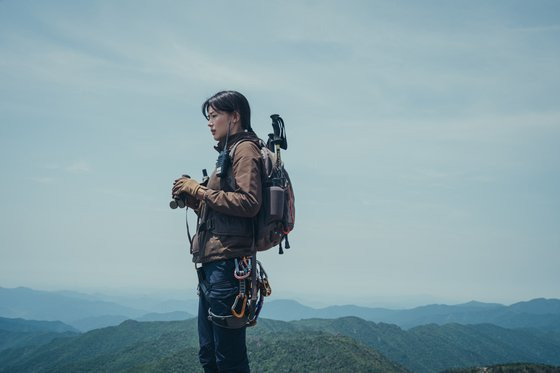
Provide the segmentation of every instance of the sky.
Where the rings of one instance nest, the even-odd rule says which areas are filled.
[[[258,255],[272,281],[273,299],[294,299],[309,305],[347,304],[393,306],[412,306],[435,302],[458,303],[474,300],[507,304],[539,297],[560,298],[560,58],[560,3],[556,1],[234,1],[78,1],[0,0],[0,286],[55,290],[97,291],[151,294],[173,291],[193,298],[197,280],[186,242],[185,212],[168,208],[172,181],[185,172],[200,180],[202,168],[213,169],[217,154],[200,107],[204,100],[222,89],[240,90],[251,103],[253,128],[264,139],[271,130],[269,114],[279,113],[285,120],[289,148],[282,154],[296,193],[296,226],[290,237],[291,248],[281,257],[275,249]],[[192,228],[196,217],[188,216]]]

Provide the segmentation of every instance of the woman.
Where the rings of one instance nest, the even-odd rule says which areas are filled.
[[[175,181],[172,190],[173,198],[185,198],[188,205],[196,211],[199,217],[196,234],[191,242],[191,250],[199,278],[199,300],[198,323],[200,349],[199,358],[205,372],[248,372],[249,368],[246,347],[246,320],[243,299],[238,296],[245,286],[242,281],[234,277],[235,266],[243,262],[243,258],[251,255],[253,250],[253,218],[259,211],[262,199],[261,160],[259,140],[251,128],[249,103],[243,95],[235,91],[222,91],[207,99],[202,106],[203,115],[208,119],[208,126],[214,139],[219,143],[214,147],[219,153],[216,169],[205,186],[186,176]]]

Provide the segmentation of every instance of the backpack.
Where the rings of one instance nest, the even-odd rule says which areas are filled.
[[[262,203],[261,208],[254,221],[254,238],[257,251],[264,251],[276,246],[279,246],[279,254],[283,254],[283,248],[290,249],[288,234],[293,230],[295,223],[295,198],[291,181],[280,155],[280,149],[286,149],[287,145],[282,120],[278,115],[272,115],[275,134],[269,134],[267,145],[260,138],[258,144],[261,150],[262,168]],[[230,150],[230,156],[232,160],[236,147],[242,142],[251,140],[240,140]],[[277,131],[275,124],[281,122],[281,131]],[[280,136],[276,132],[281,132]]]

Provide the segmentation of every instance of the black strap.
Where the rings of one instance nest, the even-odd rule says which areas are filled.
[[[252,254],[251,261],[252,267],[251,282],[252,292],[251,301],[256,302],[258,294],[257,279],[257,266],[256,255],[256,251]]]
[[[188,218],[188,210],[189,210],[188,206],[185,206],[185,217],[186,225],[187,235],[189,242],[189,243],[192,247],[192,237],[190,233]]]
[[[197,273],[199,290],[201,291],[201,296],[206,296],[208,293],[210,289],[210,285],[206,280],[202,267],[198,267],[195,263],[195,268]]]
[[[253,234],[251,251],[252,252],[251,259],[251,296],[249,302],[249,309],[248,316],[249,322],[253,324],[256,320],[257,313],[258,309],[258,298],[257,271],[258,271],[257,264],[257,253],[255,239],[255,225],[256,221],[254,218],[253,222],[252,227]]]

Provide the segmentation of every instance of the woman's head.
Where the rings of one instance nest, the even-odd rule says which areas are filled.
[[[221,91],[206,100],[202,105],[202,113],[208,119],[213,135],[216,140],[221,140],[224,135],[222,126],[224,123],[228,126],[231,122],[231,133],[246,130],[253,133],[250,122],[250,107],[248,101],[241,93],[234,91]],[[217,128],[213,129],[214,125]]]

